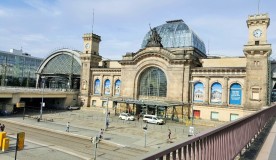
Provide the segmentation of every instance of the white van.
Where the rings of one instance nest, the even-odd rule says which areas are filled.
[[[144,115],[143,117],[143,121],[147,123],[162,124],[164,124],[164,121],[161,119],[157,118],[157,116],[155,115]]]

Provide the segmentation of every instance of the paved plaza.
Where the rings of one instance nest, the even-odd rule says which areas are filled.
[[[110,120],[110,124],[109,128],[105,131],[103,135],[104,139],[99,143],[108,143],[113,145],[126,146],[132,146],[130,147],[146,151],[152,151],[165,146],[171,145],[176,142],[188,139],[188,131],[189,127],[182,123],[178,123],[170,121],[163,125],[148,124],[148,129],[146,133],[146,140],[145,137],[145,133],[143,129],[146,123],[142,122],[142,118],[138,121],[129,121],[119,120],[118,116],[115,116],[113,111],[111,109]],[[43,116],[43,121],[38,122],[36,118],[39,117],[39,112],[26,113],[24,120],[22,114],[17,114],[17,116],[9,117],[2,117],[8,121],[15,121],[18,123],[22,123],[35,126],[66,133],[66,128],[67,122],[70,122],[70,127],[69,134],[85,137],[88,139],[95,136],[99,134],[101,128],[104,128],[104,124],[105,122],[104,117],[105,115],[102,108],[91,108],[86,110],[58,111],[44,111]],[[200,132],[221,124],[222,123],[214,122],[213,123],[201,121],[201,123],[207,124],[210,126],[195,126],[195,134]],[[65,151],[60,151],[55,153],[64,152],[59,154],[69,157],[67,156],[71,154]],[[172,140],[168,141],[168,129],[172,130],[171,131],[171,139]],[[201,120],[195,120],[195,124],[199,122]],[[34,142],[33,146],[37,145]],[[5,155],[3,153],[0,157]],[[73,159],[74,155],[70,158]],[[30,150],[26,152],[32,152]]]

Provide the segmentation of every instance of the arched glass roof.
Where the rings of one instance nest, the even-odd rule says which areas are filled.
[[[158,33],[162,39],[161,42],[164,48],[176,48],[193,47],[199,49],[202,53],[206,54],[205,45],[203,41],[182,21],[184,20],[176,20],[172,21],[167,21],[167,23],[159,26],[155,27]],[[142,43],[141,48],[145,48],[151,33],[151,31],[149,31],[145,36]]]
[[[51,73],[60,74],[80,74],[81,70],[81,67],[79,63],[70,55],[65,54],[61,54],[51,59],[46,65],[42,71],[42,73],[47,74]]]
[[[67,75],[69,74],[80,75],[81,73],[81,67],[80,56],[79,52],[71,50],[66,49],[62,49],[55,52],[46,58],[41,65],[38,72],[44,74],[63,74]]]

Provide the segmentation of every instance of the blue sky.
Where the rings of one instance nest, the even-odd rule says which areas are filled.
[[[91,32],[92,26],[93,8],[94,10],[94,24],[93,29],[94,33],[100,35],[102,39],[100,46],[100,54],[105,58],[120,60],[126,52],[136,52],[140,49],[144,36],[149,30],[149,23],[153,27],[163,24],[168,20],[183,19],[186,24],[205,42],[206,48],[210,55],[243,56],[243,45],[247,43],[248,33],[246,22],[247,16],[258,12],[258,0],[233,0],[229,1],[215,0],[0,0],[0,50],[8,52],[10,48],[19,49],[22,47],[24,52],[27,52],[34,56],[44,58],[54,50],[65,47],[82,51],[83,47],[82,34]],[[272,44],[274,52],[276,48],[276,1],[270,0],[260,0],[260,13],[268,13],[271,19],[271,21],[268,31],[268,42]],[[275,53],[271,56],[276,58]]]

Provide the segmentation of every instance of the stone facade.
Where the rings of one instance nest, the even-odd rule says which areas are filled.
[[[91,35],[85,34],[84,43],[85,48],[84,53],[81,58],[83,64],[82,75],[82,84],[80,97],[84,103],[84,107],[113,107],[119,109],[118,111],[127,111],[136,114],[142,112],[146,109],[146,114],[159,114],[174,119],[179,119],[187,117],[192,117],[225,121],[229,121],[248,114],[252,111],[259,110],[270,102],[268,94],[269,72],[269,63],[268,59],[271,53],[271,45],[267,43],[267,36],[266,31],[270,20],[267,14],[249,16],[247,23],[249,34],[248,42],[244,47],[243,51],[245,56],[239,57],[220,57],[212,56],[208,57],[200,50],[195,47],[186,47],[166,48],[155,46],[148,46],[135,53],[128,53],[123,56],[122,60],[118,61],[102,61],[101,57],[98,53],[98,47],[90,44],[94,42],[98,45],[101,37],[97,36],[92,40]],[[88,46],[92,46],[97,48],[88,50]]]

